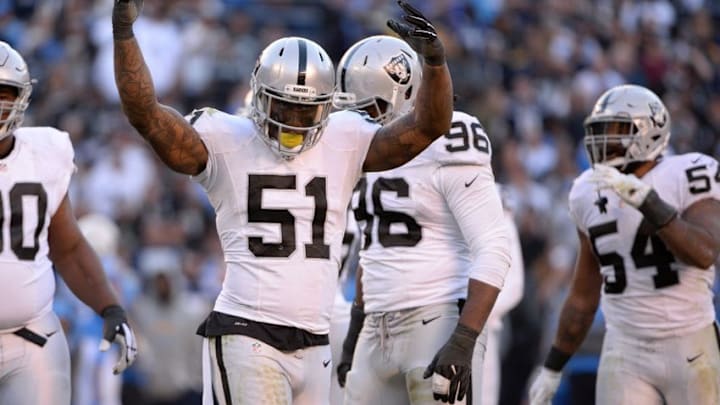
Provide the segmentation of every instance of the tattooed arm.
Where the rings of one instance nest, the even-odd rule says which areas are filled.
[[[429,20],[407,2],[399,0],[398,4],[405,14],[401,20],[389,20],[387,25],[412,47],[424,60],[422,79],[415,102],[415,109],[378,130],[373,139],[363,165],[363,171],[381,171],[400,166],[413,158],[439,137],[449,131],[453,112],[453,93],[452,82],[446,62],[444,48],[435,28]]]
[[[580,246],[575,267],[575,272],[570,292],[563,306],[560,317],[558,329],[554,343],[554,347],[563,353],[570,355],[574,354],[582,343],[593,322],[599,303],[602,284],[602,277],[588,237],[578,230]]]
[[[150,144],[160,158],[169,168],[182,174],[196,175],[203,171],[208,159],[208,151],[196,130],[175,110],[158,102],[150,73],[137,42],[132,32],[132,24],[137,17],[142,6],[142,0],[116,0],[113,15],[114,57],[115,79],[119,92],[122,108],[130,123]]]
[[[424,64],[422,82],[419,89],[414,110],[387,124],[378,130],[372,141],[364,163],[363,170],[367,172],[387,170],[404,164],[421,152],[436,139],[449,131],[453,110],[453,104],[452,81],[446,64],[435,66]]]

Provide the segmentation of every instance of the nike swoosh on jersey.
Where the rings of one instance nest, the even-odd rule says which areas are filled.
[[[475,176],[471,181],[467,182],[465,182],[465,186],[466,188],[471,186],[477,178],[478,178],[479,174]]]
[[[687,357],[686,359],[688,363],[692,363],[693,362],[704,354],[704,352],[701,353],[695,356],[691,357]]]
[[[422,321],[422,324],[425,325],[435,320],[440,318],[442,316],[437,316],[432,318],[425,320],[427,319],[423,319]]]
[[[52,336],[57,333],[57,330],[46,334],[46,338],[50,338]]]
[[[331,360],[325,360],[327,361],[323,361],[322,363],[325,368],[327,368],[327,367],[331,362]]]
[[[691,161],[691,164],[697,163],[702,157],[702,156],[699,157]]]

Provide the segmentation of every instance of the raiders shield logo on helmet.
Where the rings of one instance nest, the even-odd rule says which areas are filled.
[[[411,72],[410,64],[405,55],[401,53],[399,55],[392,57],[390,61],[385,65],[384,64],[384,69],[392,79],[396,82],[401,85],[407,84],[410,80]]]

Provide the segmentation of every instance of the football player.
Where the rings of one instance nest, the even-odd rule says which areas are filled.
[[[417,108],[384,128],[356,112],[343,111],[330,114],[335,85],[335,67],[325,51],[317,43],[298,37],[281,38],[267,46],[260,55],[251,77],[252,99],[248,118],[211,109],[193,111],[187,121],[173,109],[157,102],[150,76],[132,29],[143,1],[116,0],[113,13],[115,73],[122,106],[129,120],[170,169],[190,175],[205,188],[218,216],[216,223],[228,270],[213,311],[199,331],[206,339],[211,365],[205,369],[214,389],[204,389],[204,402],[212,404],[213,396],[221,404],[328,404],[332,369],[328,337],[331,310],[335,296],[347,208],[353,189],[363,171],[387,170],[408,161],[449,129],[452,112],[452,85],[441,43],[431,23],[405,2],[398,2],[405,13],[404,22],[387,22],[425,58],[424,79],[418,95]]]
[[[491,167],[491,149],[488,137],[478,119],[461,112],[454,112],[450,131],[405,165],[388,171],[367,174],[358,185],[359,195],[354,203],[355,217],[364,229],[360,264],[362,272],[341,363],[338,367],[339,382],[342,386],[347,378],[345,404],[430,404],[440,400],[451,403],[464,402],[471,385],[471,365],[474,351],[484,353],[484,340],[478,339],[510,266],[508,231],[499,194]],[[338,64],[336,79],[339,91],[335,101],[339,107],[363,110],[386,127],[393,125],[397,117],[415,108],[423,70],[417,55],[405,42],[390,36],[374,36],[362,40],[351,47]]]
[[[136,354],[134,335],[103,271],[102,265],[78,227],[67,193],[74,169],[74,153],[69,134],[50,127],[21,127],[32,91],[32,84],[27,66],[22,56],[5,42],[0,42],[0,137],[0,269],[0,377],[0,404],[69,405],[71,398],[70,359],[66,338],[58,318],[52,309],[55,288],[54,267],[76,296],[104,318],[104,337],[100,350],[108,350],[112,341],[121,345],[121,357],[113,369],[117,375],[134,361]]]
[[[575,180],[569,196],[570,212],[577,226],[580,245],[571,289],[563,307],[554,343],[540,373],[531,386],[530,397],[532,405],[549,404],[560,382],[562,368],[582,343],[601,301],[607,325],[600,362],[595,396],[597,404],[720,404],[720,357],[711,286],[714,278],[714,264],[720,250],[720,167],[714,158],[698,153],[669,156],[664,155],[670,136],[670,117],[661,100],[650,90],[636,85],[621,85],[602,94],[585,123],[585,143],[593,166]]]

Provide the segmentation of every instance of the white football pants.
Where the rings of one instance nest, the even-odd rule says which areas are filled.
[[[459,318],[457,303],[447,303],[393,312],[367,314],[354,355],[352,369],[348,374],[345,392],[345,405],[400,405],[404,404],[421,405],[442,403],[433,399],[431,379],[423,379],[423,373],[441,347],[445,344],[455,328]],[[486,334],[483,332],[478,339],[475,350],[484,353]],[[465,400],[455,403],[464,405]]]
[[[674,404],[715,405],[720,404],[720,353],[714,325],[710,324],[699,331],[686,336],[652,340],[628,337],[614,330],[608,330],[604,339],[596,390],[596,404],[601,405],[649,405]]]
[[[12,333],[0,334],[0,404],[47,405],[69,405],[71,397],[70,357],[66,339],[59,320],[52,311],[25,327],[47,341],[42,347],[38,345]]]
[[[227,335],[220,337],[205,338],[204,351],[204,359],[209,358],[210,379],[204,377],[203,405],[213,405],[212,394],[220,405],[328,405],[332,364],[330,345],[314,346],[290,352],[282,352],[256,339],[241,335]],[[203,367],[204,374],[208,367]]]

